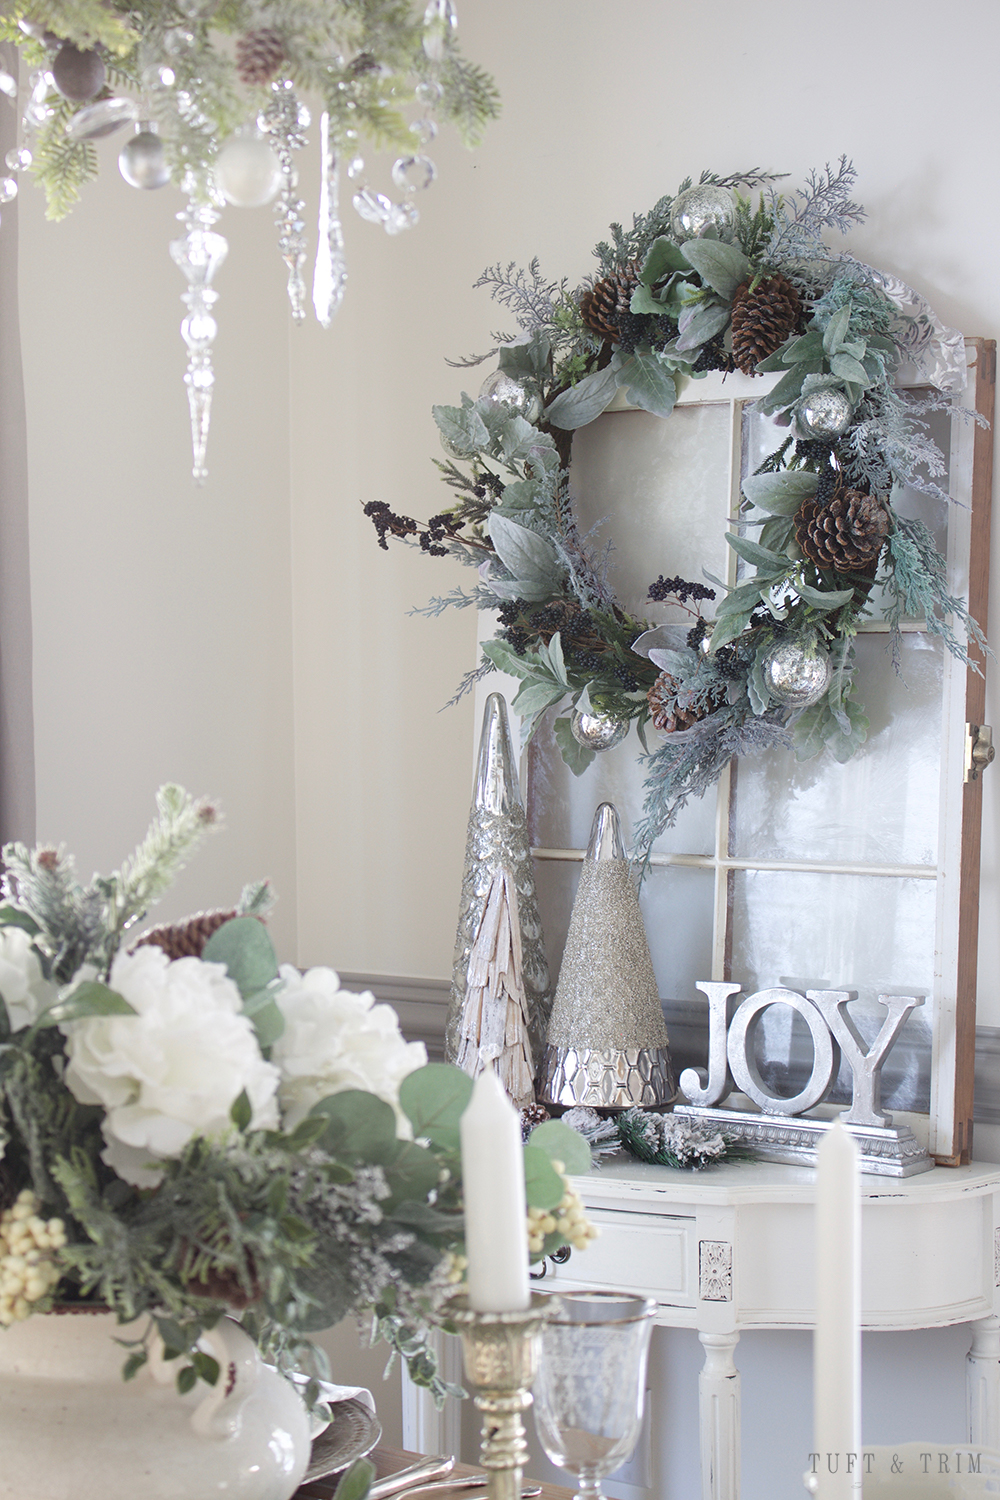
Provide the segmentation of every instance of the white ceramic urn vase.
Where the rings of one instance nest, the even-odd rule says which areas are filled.
[[[161,1347],[131,1381],[122,1381],[122,1367],[128,1352],[114,1338],[138,1336],[145,1323],[122,1329],[111,1313],[39,1314],[0,1332],[0,1497],[4,1500],[180,1500],[288,1500],[302,1481],[310,1456],[310,1425],[306,1410],[292,1386],[262,1362],[252,1339],[234,1322],[225,1318],[203,1338],[202,1345],[220,1364],[221,1376],[214,1388],[199,1381],[186,1396],[179,1396],[174,1382],[178,1365],[163,1362]]]

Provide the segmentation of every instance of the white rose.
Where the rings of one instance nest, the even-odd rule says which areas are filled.
[[[277,1069],[262,1058],[250,1019],[241,1013],[242,998],[223,965],[188,957],[170,962],[160,948],[149,944],[115,958],[108,985],[132,1005],[137,1014],[88,1017],[64,1026],[68,1039],[65,1081],[79,1102],[101,1104],[107,1112],[103,1128],[117,1170],[134,1182],[135,1177],[124,1164],[130,1156],[117,1149],[120,1143],[160,1159],[177,1156],[194,1136],[219,1136],[231,1129],[230,1108],[245,1089],[252,1108],[252,1127],[277,1128],[278,1120],[275,1094],[279,1078]]]
[[[57,995],[56,987],[44,979],[39,959],[31,946],[31,938],[25,930],[14,926],[0,927],[0,994],[4,1001],[12,1030],[16,1032],[33,1024],[43,1010],[55,1002]]]
[[[399,1086],[405,1076],[428,1061],[423,1043],[407,1043],[402,1037],[395,1012],[387,1004],[376,1004],[371,993],[357,994],[340,989],[338,976],[330,968],[316,967],[303,974],[289,964],[280,968],[283,985],[275,997],[285,1019],[285,1029],[272,1048],[272,1057],[282,1075],[278,1093],[286,1129],[293,1129],[320,1099],[354,1088],[375,1094],[398,1110]]]

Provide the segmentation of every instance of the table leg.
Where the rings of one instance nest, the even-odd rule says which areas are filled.
[[[699,1338],[705,1350],[705,1362],[699,1377],[699,1406],[702,1500],[738,1500],[740,1477],[740,1375],[732,1357],[740,1335],[736,1332],[721,1334],[699,1332]]]
[[[1000,1318],[993,1316],[972,1323],[973,1339],[967,1359],[967,1400],[968,1438],[971,1445],[992,1448],[1000,1448]]]

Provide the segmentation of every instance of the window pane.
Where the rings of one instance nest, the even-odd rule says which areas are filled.
[[[625,608],[656,623],[669,618],[685,618],[678,611],[644,603],[648,587],[661,574],[700,582],[705,568],[725,578],[729,549],[724,540],[730,500],[730,448],[731,410],[728,402],[701,406],[678,406],[668,421],[637,411],[605,414],[574,435],[571,489],[582,535],[597,527],[591,542],[598,547],[613,542],[607,573],[611,584]]]
[[[860,691],[871,725],[867,744],[843,766],[827,755],[799,763],[790,749],[740,760],[735,787],[731,853],[738,858],[820,860],[933,866],[937,862],[943,650],[939,642],[923,634],[907,633],[901,637],[899,671],[895,672],[886,635],[860,636],[856,642]]]
[[[733,893],[731,974],[747,993],[786,982],[796,989],[829,988],[853,990],[870,1005],[881,991],[931,995],[934,980],[936,880],[928,879],[843,875],[809,872],[735,871],[732,876]]]

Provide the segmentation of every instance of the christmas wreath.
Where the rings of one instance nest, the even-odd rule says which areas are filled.
[[[713,785],[732,756],[790,743],[803,760],[826,749],[845,761],[864,743],[868,724],[854,684],[854,639],[876,582],[882,585],[895,641],[901,619],[917,615],[961,661],[986,642],[961,599],[948,595],[945,563],[927,526],[894,508],[893,493],[906,486],[944,499],[945,460],[929,433],[928,413],[948,409],[966,381],[964,345],[909,287],[825,245],[824,230],[846,231],[865,214],[851,199],[855,170],[844,157],[789,193],[769,173],[703,174],[595,247],[599,272],[580,288],[543,280],[538,267],[493,266],[479,279],[515,316],[520,332],[498,343],[499,362],[474,399],[432,409],[448,459],[437,463],[454,499],[423,526],[378,501],[365,505],[383,547],[395,536],[434,556],[453,555],[478,567],[477,585],[431,601],[422,612],[472,605],[498,613],[498,629],[457,695],[497,668],[522,683],[513,704],[530,739],[543,715],[555,709],[554,736],[566,763],[578,774],[634,725],[644,752],[646,801],[635,833],[637,852],[644,855],[689,799]],[[648,602],[681,605],[691,616],[689,628],[663,627],[628,612],[607,584],[605,558],[575,524],[569,461],[573,432],[597,418],[622,391],[631,406],[668,418],[680,378],[712,371],[781,374],[755,407],[789,429],[782,444],[743,485],[743,506],[727,539],[741,561],[736,585],[661,575],[649,585]],[[893,377],[907,359],[927,382],[919,395],[897,391]]]

